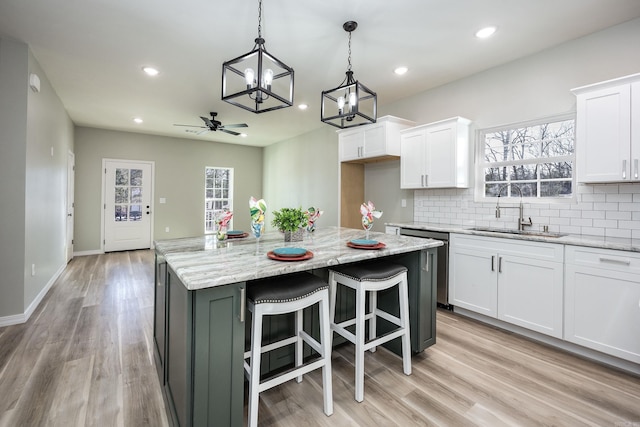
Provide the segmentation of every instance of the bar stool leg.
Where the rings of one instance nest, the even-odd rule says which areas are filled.
[[[329,312],[330,318],[330,322],[334,322],[335,318],[337,287],[337,283],[335,279],[335,275],[333,271],[329,271],[329,277],[328,284],[329,282],[330,303]],[[332,349],[333,337],[333,331],[329,330],[329,344]]]
[[[402,337],[403,372],[407,375],[410,375],[412,371],[411,362],[410,324],[409,319],[408,296],[408,290],[407,277],[405,273],[403,280],[398,285],[400,308],[400,316],[402,327],[406,330]]]
[[[377,318],[376,314],[377,306],[377,291],[370,291],[369,295],[370,309],[371,318],[369,320],[369,340],[374,339],[377,335]],[[370,348],[370,352],[374,353],[376,350],[376,346]]]
[[[297,338],[295,346],[295,364],[296,368],[300,367],[303,363],[303,341],[301,333],[303,329],[303,310],[297,310],[295,313],[295,333]],[[295,379],[298,383],[302,382],[304,376],[300,375]]]
[[[326,415],[333,415],[332,377],[331,358],[331,337],[329,310],[326,300],[321,300],[319,303],[319,313],[320,331],[322,350],[322,357],[325,358],[325,364],[322,368],[323,382],[324,411]]]
[[[248,425],[252,427],[257,426],[259,399],[260,376],[261,354],[262,320],[262,309],[256,304],[253,314],[251,348],[250,369],[251,371],[249,385]]]
[[[365,333],[365,308],[366,292],[361,286],[356,289],[356,307],[355,360],[355,401],[362,402],[364,398],[364,355]]]

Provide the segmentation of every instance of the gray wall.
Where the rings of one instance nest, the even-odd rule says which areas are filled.
[[[234,228],[249,230],[249,199],[251,195],[259,196],[262,192],[262,148],[187,139],[175,138],[82,127],[77,127],[75,132],[76,160],[76,172],[75,201],[76,205],[75,252],[100,252],[101,210],[102,158],[138,160],[155,162],[154,215],[154,240],[201,235],[204,231],[204,171],[206,166],[234,168]],[[166,204],[159,204],[159,198],[166,198]],[[164,232],[168,226],[171,232]]]
[[[25,188],[27,101],[28,52],[26,45],[0,38],[0,102],[0,193],[2,200],[0,204],[0,216],[6,220],[0,222],[0,294],[0,316],[6,316],[23,312],[24,304],[25,214]]]
[[[66,263],[65,242],[66,228],[66,187],[67,153],[73,150],[73,126],[62,104],[36,60],[30,53],[27,44],[0,37],[0,130],[1,146],[0,163],[0,213],[3,219],[0,231],[0,319],[31,313]],[[37,73],[41,82],[40,93],[31,92],[28,85],[29,73]],[[35,265],[36,275],[31,275],[31,264]]]
[[[338,206],[338,156],[336,128],[326,125],[315,131],[266,147],[264,151],[264,172],[263,176],[264,190],[264,198],[267,203],[268,209],[266,220],[267,230],[272,230],[271,223],[273,217],[272,212],[283,207],[301,207],[305,209],[312,206],[320,208],[324,213],[316,223],[317,227],[337,225],[339,221]]]

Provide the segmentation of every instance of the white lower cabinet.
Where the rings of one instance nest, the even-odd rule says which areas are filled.
[[[640,364],[640,253],[570,246],[566,246],[565,289],[565,340]]]
[[[563,338],[563,245],[558,244],[457,234],[450,234],[450,291],[449,304],[482,314],[557,338]]]

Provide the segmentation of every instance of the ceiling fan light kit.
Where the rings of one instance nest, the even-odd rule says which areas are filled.
[[[321,105],[321,121],[341,129],[364,125],[377,122],[377,94],[358,81],[354,79],[351,63],[351,34],[357,27],[356,21],[349,21],[343,24],[343,29],[349,33],[348,54],[348,67],[345,78],[339,86],[322,92]]]
[[[262,0],[260,0],[258,18],[258,36],[255,40],[254,48],[248,53],[223,63],[222,72],[222,100],[254,113],[260,113],[288,107],[293,105],[294,86],[294,70],[266,51],[265,41],[261,36]]]

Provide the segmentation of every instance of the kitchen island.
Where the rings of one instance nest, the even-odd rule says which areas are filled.
[[[243,408],[244,388],[243,355],[245,348],[245,289],[254,280],[303,271],[307,271],[327,280],[330,266],[370,261],[383,258],[405,265],[408,269],[412,352],[418,352],[435,343],[435,290],[436,248],[442,244],[438,241],[370,232],[369,238],[385,243],[385,247],[377,250],[355,249],[347,246],[347,242],[365,237],[362,230],[326,227],[306,236],[304,241],[284,244],[281,232],[266,233],[257,243],[254,237],[217,241],[213,235],[156,242],[156,271],[154,321],[155,358],[170,419],[174,425],[187,426],[221,425],[236,426],[243,425]],[[313,257],[303,261],[279,261],[268,258],[267,253],[283,246],[303,247],[313,253]],[[265,326],[265,340],[282,331],[282,323]],[[347,294],[337,303],[337,313],[348,310],[352,304]],[[387,308],[397,306],[397,300],[380,295],[379,303]],[[281,368],[283,357],[265,365],[266,373]]]

